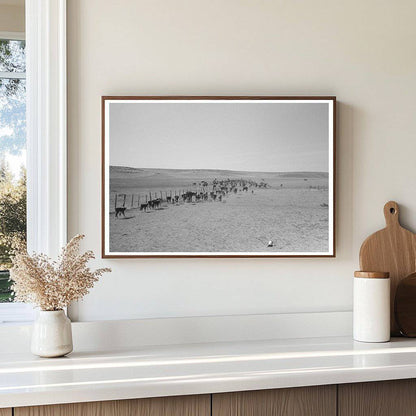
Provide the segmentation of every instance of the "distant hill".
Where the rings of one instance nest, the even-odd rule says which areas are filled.
[[[324,172],[259,172],[207,169],[169,169],[147,168],[137,168],[118,166],[110,166],[110,191],[122,193],[138,193],[151,190],[156,191],[166,190],[185,189],[191,186],[195,186],[200,182],[205,181],[212,184],[215,179],[220,180],[236,180],[241,179],[252,180],[258,183],[265,182],[271,188],[280,188],[284,187],[295,188],[309,188],[315,186],[322,186],[324,187],[328,185],[328,173]]]
[[[267,177],[271,176],[283,178],[295,178],[322,179],[328,179],[328,172],[278,172],[256,171],[239,171],[215,169],[174,169],[152,168],[136,168],[121,166],[110,166],[110,178],[119,178],[131,176],[149,176],[157,174],[166,175],[188,175],[192,172],[198,176],[217,177],[229,177],[262,176],[262,175]]]

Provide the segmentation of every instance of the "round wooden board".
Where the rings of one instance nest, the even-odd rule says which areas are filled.
[[[396,321],[402,335],[410,337],[416,337],[416,273],[414,273],[400,281],[397,287],[394,308]]]

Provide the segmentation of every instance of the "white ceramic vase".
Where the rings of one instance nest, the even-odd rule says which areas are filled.
[[[40,311],[38,316],[34,323],[33,328],[31,348],[32,353],[41,357],[45,357],[50,358],[63,356],[69,353],[73,350],[71,322],[62,309],[57,311]]]

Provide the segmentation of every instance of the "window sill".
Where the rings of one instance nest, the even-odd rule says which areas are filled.
[[[22,303],[0,303],[0,325],[23,325],[29,323],[33,321],[35,316],[35,312],[31,305],[26,304]]]

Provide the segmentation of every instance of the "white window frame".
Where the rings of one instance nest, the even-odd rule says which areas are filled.
[[[0,31],[0,39],[13,40],[25,40],[25,32],[16,32],[4,31]]]
[[[26,18],[26,36],[27,126],[27,240],[29,252],[42,252],[52,257],[56,257],[60,249],[67,241],[67,96],[66,55],[66,0],[26,0],[25,8]],[[0,321],[13,322],[26,322],[32,320],[34,315],[33,309],[28,304],[1,304],[5,311],[0,310]]]

